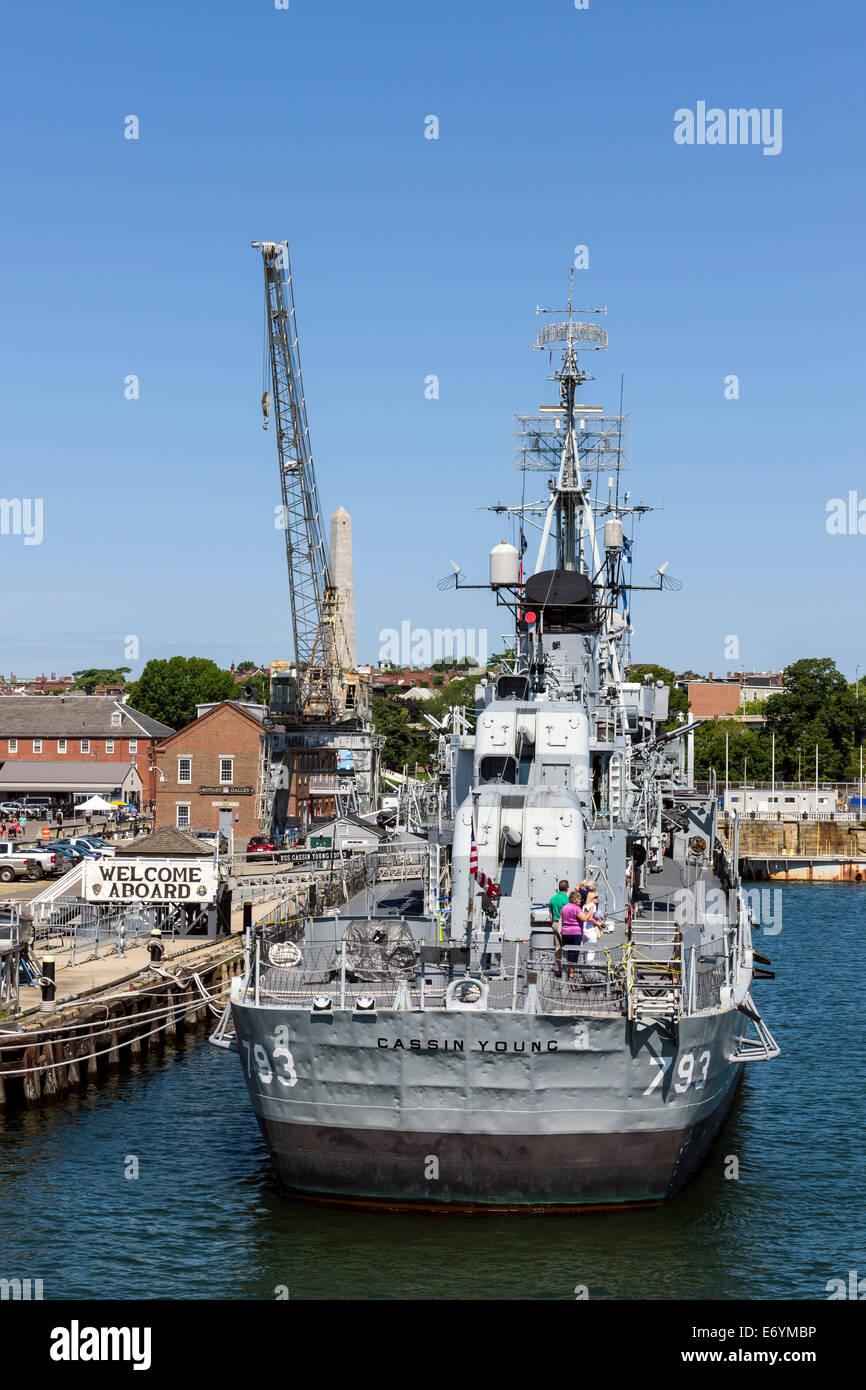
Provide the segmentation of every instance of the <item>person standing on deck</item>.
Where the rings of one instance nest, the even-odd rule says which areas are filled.
[[[579,960],[579,949],[583,941],[583,920],[584,914],[579,902],[579,893],[574,889],[568,896],[566,903],[562,906],[560,915],[561,929],[561,937],[563,944],[563,954],[568,965],[568,981],[574,980],[574,968]]]
[[[560,924],[561,909],[569,901],[569,884],[567,879],[562,879],[559,883],[558,890],[549,901],[550,918],[554,933],[555,951],[555,964],[557,977],[561,977],[562,969],[562,936]]]

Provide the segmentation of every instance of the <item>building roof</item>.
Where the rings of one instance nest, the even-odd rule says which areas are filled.
[[[135,773],[134,780],[140,788],[141,782],[134,763],[98,761],[89,758],[86,762],[37,760],[31,761],[14,758],[6,760],[0,769],[0,790],[29,790],[98,792],[122,786],[131,773]]]
[[[367,832],[376,840],[383,840],[388,839],[388,832],[379,826],[350,812],[336,816],[333,816],[325,820],[316,822],[307,830],[306,835],[318,835],[330,827],[340,823],[348,825],[355,829]]]
[[[262,733],[264,726],[262,721],[249,713],[242,702],[231,700],[226,700],[215,704],[177,731],[167,730],[160,751],[168,744],[176,739],[180,739],[192,727],[198,725],[211,718],[220,710],[227,709],[255,727],[258,733]]]
[[[88,695],[0,695],[0,737],[129,737],[164,738],[174,731],[168,726],[131,708],[116,697]],[[120,712],[120,721],[112,723],[112,716]]]
[[[173,826],[163,826],[116,849],[116,858],[121,856],[186,857],[213,858],[213,844],[209,845],[180,829]]]

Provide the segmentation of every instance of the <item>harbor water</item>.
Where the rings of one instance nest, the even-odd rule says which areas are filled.
[[[576,1299],[826,1299],[828,1281],[866,1274],[866,1136],[859,1118],[866,1081],[861,983],[866,965],[866,885],[762,885],[769,931],[756,933],[756,948],[772,958],[776,980],[755,982],[755,999],[783,1052],[776,1061],[749,1065],[729,1117],[699,1174],[670,1203],[649,1209],[578,1215],[397,1215],[281,1198],[247,1097],[238,1056],[212,1048],[201,1031],[177,1046],[52,1109],[14,1113],[0,1119],[0,1278],[41,1279],[44,1299]]]

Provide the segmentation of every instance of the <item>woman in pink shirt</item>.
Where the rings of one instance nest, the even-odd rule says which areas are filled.
[[[578,959],[578,951],[583,939],[583,919],[577,890],[573,890],[569,895],[568,902],[562,905],[560,916],[560,925],[563,947],[563,958],[568,964],[568,980],[574,980],[574,967]]]

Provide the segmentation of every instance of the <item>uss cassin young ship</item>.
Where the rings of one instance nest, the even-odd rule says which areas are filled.
[[[645,586],[633,583],[631,541],[641,512],[623,491],[627,419],[581,402],[578,393],[588,379],[578,352],[607,346],[600,321],[577,322],[570,307],[538,333],[537,347],[559,354],[558,399],[533,415],[515,417],[515,460],[529,487],[540,470],[548,495],[503,512],[512,516],[516,543],[493,548],[489,589],[511,616],[515,632],[511,670],[477,687],[474,716],[458,715],[440,740],[439,794],[445,796],[447,835],[431,831],[425,883],[375,882],[339,915],[257,938],[245,980],[235,982],[231,1011],[248,1092],[283,1187],[292,1194],[394,1207],[563,1210],[658,1201],[675,1193],[700,1164],[733,1099],[744,1065],[779,1053],[750,996],[756,966],[749,912],[739,887],[736,844],[728,854],[718,835],[715,788],[693,788],[693,724],[669,728],[667,687],[628,680],[631,592],[672,587],[662,566]],[[559,968],[547,904],[563,878],[573,885],[588,877],[597,881],[604,929],[597,942],[582,944],[574,971]],[[450,902],[438,892],[450,854]]]

